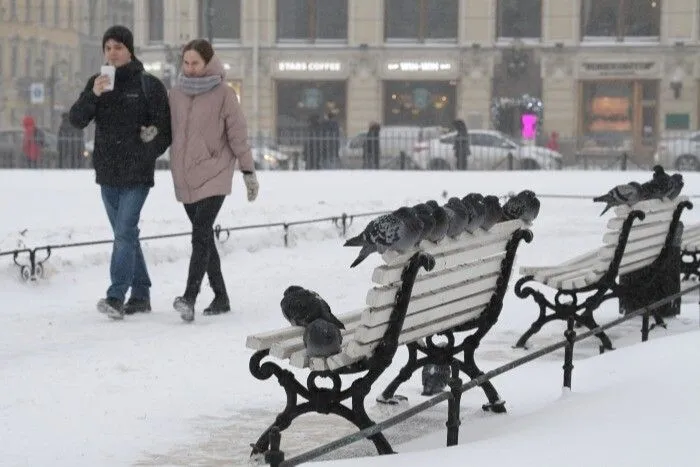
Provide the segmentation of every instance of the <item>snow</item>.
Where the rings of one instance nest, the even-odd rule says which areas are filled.
[[[327,299],[336,313],[361,307],[378,259],[372,256],[355,269],[348,268],[358,251],[345,247],[332,221],[290,226],[290,248],[284,248],[282,227],[234,231],[219,249],[234,311],[223,316],[203,317],[199,312],[193,324],[184,324],[172,309],[172,299],[183,292],[190,249],[188,236],[143,242],[151,279],[153,312],[113,322],[94,311],[107,286],[110,245],[55,249],[46,264],[46,279],[23,283],[10,256],[0,256],[0,288],[3,305],[0,328],[0,465],[106,466],[143,465],[249,465],[250,446],[284,406],[284,393],[274,380],[258,381],[249,374],[245,336],[285,325],[279,306],[283,289],[294,283],[314,289]],[[377,457],[367,440],[345,447],[322,459],[340,459],[369,455],[360,465],[381,465],[398,461],[408,465],[424,465],[437,457],[446,465],[463,465],[465,461],[495,465],[630,465],[696,465],[695,441],[700,413],[700,372],[692,371],[700,348],[697,295],[685,300],[680,318],[669,320],[668,329],[653,329],[650,342],[639,345],[640,320],[633,320],[608,332],[618,350],[598,356],[598,342],[592,339],[576,345],[572,391],[561,392],[563,350],[495,378],[494,383],[507,404],[508,415],[483,414],[480,407],[487,400],[478,388],[463,395],[460,446],[445,449],[446,404],[441,404],[385,432],[400,456]],[[647,172],[464,172],[259,172],[260,198],[247,204],[240,174],[236,174],[233,193],[226,201],[217,221],[224,227],[294,221],[356,213],[383,211],[448,194],[461,196],[471,191],[500,194],[530,188],[542,196],[542,210],[533,227],[534,242],[520,246],[515,266],[553,264],[599,245],[608,216],[597,217],[603,207],[585,199],[549,198],[547,194],[596,196],[617,184],[650,177]],[[22,171],[0,170],[0,253],[17,248],[112,238],[91,171]],[[510,347],[536,316],[535,303],[512,295],[515,273],[500,320],[477,351],[477,363],[486,371],[526,354]],[[190,230],[183,207],[175,201],[169,172],[156,172],[156,183],[142,213],[141,236]],[[282,434],[282,447],[288,458],[355,430],[335,416],[304,415]],[[374,398],[407,357],[401,349],[391,370],[377,382],[367,402],[370,417],[383,420],[401,409],[374,405]],[[552,323],[530,340],[533,349],[562,339],[563,323]],[[398,390],[413,404],[422,401],[419,373]],[[596,315],[603,322],[617,318],[617,303],[609,300]],[[698,174],[685,174],[687,196],[700,179]],[[213,297],[205,285],[197,306],[200,311]],[[686,225],[700,221],[700,209],[684,213]],[[355,218],[348,233],[357,233],[370,218]],[[327,461],[335,466],[355,461]]]

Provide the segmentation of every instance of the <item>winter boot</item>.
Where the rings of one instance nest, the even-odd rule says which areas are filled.
[[[194,319],[194,300],[190,299],[186,297],[177,297],[174,301],[173,306],[176,311],[180,313],[182,320],[186,322],[192,322]]]
[[[147,313],[151,311],[150,300],[146,299],[139,299],[131,297],[124,305],[124,315],[131,315],[137,313]]]
[[[222,296],[216,295],[210,305],[203,310],[203,315],[216,315],[228,312],[230,311],[230,303],[227,295]]]
[[[116,298],[112,297],[106,297],[108,298],[98,300],[97,307],[98,311],[105,314],[110,318],[114,320],[122,320],[124,316],[123,303],[122,301]]]

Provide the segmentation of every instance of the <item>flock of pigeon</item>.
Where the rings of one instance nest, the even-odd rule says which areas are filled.
[[[372,220],[360,234],[346,241],[344,246],[361,247],[360,253],[350,267],[355,267],[373,252],[383,253],[390,250],[402,253],[415,247],[424,240],[436,243],[446,237],[455,238],[465,232],[474,233],[477,229],[490,230],[492,226],[499,222],[518,219],[531,223],[539,213],[540,203],[533,191],[524,190],[508,199],[502,207],[497,196],[471,193],[462,198],[452,197],[441,207],[434,199],[411,207],[402,207],[389,214],[380,216]]]
[[[641,201],[655,199],[662,199],[666,198],[673,201],[680,193],[684,185],[683,177],[679,172],[669,176],[660,165],[653,166],[653,175],[651,180],[641,184],[635,181],[616,186],[607,193],[593,199],[594,202],[603,202],[607,205],[601,213],[601,216],[612,207],[622,205],[626,205],[631,206],[636,203]]]

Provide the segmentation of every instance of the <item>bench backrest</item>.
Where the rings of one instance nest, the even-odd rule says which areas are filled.
[[[421,270],[414,284],[412,295],[399,339],[399,345],[415,341],[472,322],[476,328],[476,322],[493,296],[501,270],[501,264],[506,254],[506,246],[516,230],[529,227],[518,219],[497,224],[488,232],[479,229],[475,234],[465,233],[455,239],[446,238],[437,244],[425,241],[418,247],[435,258],[436,264],[431,272]],[[397,293],[401,285],[401,273],[408,260],[417,250],[399,254],[391,251],[382,256],[384,264],[374,270],[372,280],[376,285],[369,290],[366,299],[367,308],[362,310],[359,321],[350,341],[346,344],[345,353],[352,357],[368,356],[384,336]]]
[[[681,247],[683,251],[694,253],[700,251],[700,224],[695,224],[684,226]]]
[[[666,242],[674,212],[681,202],[687,201],[687,197],[679,197],[673,200],[648,200],[637,203],[631,207],[627,206],[619,206],[615,208],[615,215],[607,224],[608,229],[603,238],[604,247],[600,250],[598,262],[594,268],[595,272],[603,272],[607,271],[614,256],[615,250],[620,240],[620,235],[623,224],[631,211],[636,210],[642,211],[645,215],[644,220],[635,220],[631,229],[618,272],[622,274],[642,268],[652,263],[659,255]]]

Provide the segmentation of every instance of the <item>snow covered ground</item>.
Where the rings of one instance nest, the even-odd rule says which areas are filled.
[[[171,308],[172,299],[183,291],[190,248],[188,236],[143,243],[154,286],[152,292],[153,313],[111,322],[94,310],[107,285],[110,245],[55,250],[47,264],[47,278],[23,284],[10,256],[0,257],[0,379],[0,466],[248,465],[249,446],[285,404],[283,393],[273,380],[258,381],[249,374],[245,336],[285,324],[278,306],[283,290],[293,282],[318,291],[338,313],[360,307],[378,259],[371,257],[355,269],[347,268],[358,252],[344,247],[335,226],[329,222],[291,227],[291,248],[284,248],[282,227],[237,231],[219,247],[234,311],[224,316],[198,318],[187,326]],[[407,465],[423,465],[437,457],[446,465],[463,465],[464,459],[495,465],[592,465],[696,465],[695,435],[700,417],[700,373],[693,371],[700,348],[697,296],[685,302],[681,316],[669,322],[668,330],[652,330],[651,342],[639,346],[639,323],[636,319],[609,332],[619,350],[599,357],[595,339],[577,345],[572,393],[561,394],[562,352],[558,352],[493,380],[510,409],[506,416],[481,413],[484,395],[477,390],[464,394],[460,446],[433,452],[445,445],[446,405],[438,406],[386,432]],[[240,173],[218,219],[223,227],[396,209],[400,205],[474,191],[498,194],[529,188],[540,194],[594,195],[633,179],[646,180],[648,172],[479,173],[379,172],[260,172],[261,195],[253,205],[246,202]],[[22,247],[111,238],[107,221],[91,171],[5,171],[0,171],[0,252]],[[597,217],[602,207],[584,199],[543,198],[541,213],[534,226],[535,241],[521,246],[515,266],[558,262],[599,245],[607,217]],[[485,371],[525,354],[510,347],[537,315],[533,302],[518,299],[509,291],[500,320],[477,352],[477,361]],[[142,214],[142,236],[186,231],[190,228],[182,206],[174,201],[169,172],[160,172]],[[282,436],[283,447],[288,458],[354,430],[345,420],[310,414],[297,420]],[[372,445],[364,440],[324,457],[329,460],[374,454]],[[553,322],[530,341],[535,348],[560,340],[564,325]],[[412,404],[422,400],[419,374],[400,389]],[[370,416],[379,421],[398,410],[370,405]],[[616,302],[610,301],[600,311],[601,322],[617,317]],[[693,196],[700,174],[685,174],[686,194]],[[363,459],[362,465],[384,465],[397,457]],[[684,213],[686,223],[700,222],[700,208]],[[200,310],[212,297],[206,286],[197,305]],[[350,232],[358,232],[370,218],[355,219]],[[379,380],[371,399],[394,374]],[[394,361],[397,369],[405,355],[401,350]]]

